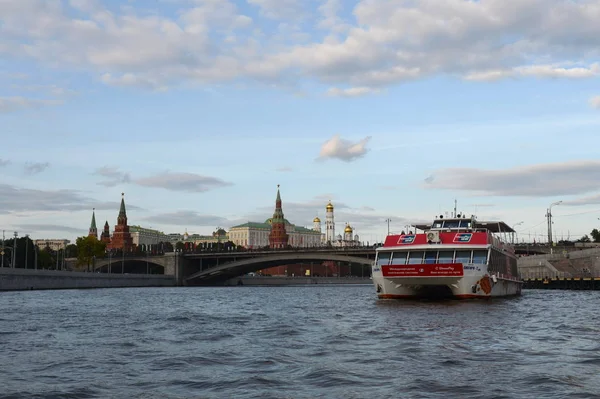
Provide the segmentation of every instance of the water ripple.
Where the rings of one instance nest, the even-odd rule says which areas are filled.
[[[600,292],[525,291],[521,298],[493,301],[378,301],[371,286],[309,286],[287,287],[182,288],[42,291],[0,293],[4,311],[0,320],[0,399],[33,398],[127,398],[142,399],[223,398],[398,398],[599,398],[600,344],[597,339],[600,329],[595,320],[595,304],[600,298]]]

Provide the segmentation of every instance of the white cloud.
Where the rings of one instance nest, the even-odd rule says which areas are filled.
[[[345,89],[335,88],[331,88],[327,90],[327,95],[337,97],[354,97],[363,96],[369,94],[378,93],[379,90],[367,87],[353,87]]]
[[[19,231],[21,235],[25,233],[32,235],[49,232],[58,232],[69,233],[73,234],[80,235],[86,234],[88,230],[84,228],[78,228],[69,226],[50,224],[31,224],[26,223],[20,224],[14,226],[15,229]]]
[[[304,14],[304,10],[305,0],[246,0],[250,4],[259,7],[261,11],[261,13],[267,17],[279,20],[284,19],[293,19]]]
[[[600,109],[600,96],[595,96],[591,98],[589,102],[590,102],[590,105],[594,108]]]
[[[0,159],[0,167],[2,167],[6,166],[10,164],[10,160]]]
[[[578,198],[576,199],[563,201],[562,205],[569,206],[579,206],[596,205],[600,204],[600,194],[589,196]]]
[[[25,173],[29,175],[33,175],[41,173],[51,166],[49,162],[29,162],[31,163],[26,163],[25,168]]]
[[[126,73],[119,76],[114,76],[110,73],[106,73],[102,75],[101,79],[105,84],[113,86],[119,86],[141,88],[145,89],[160,90],[165,90],[168,88],[160,82],[152,78],[130,73]]]
[[[132,180],[128,173],[120,171],[117,167],[104,166],[96,170],[94,174],[105,178],[106,179],[96,184],[102,185],[108,187],[113,187],[119,184],[128,183]]]
[[[36,109],[47,106],[58,105],[62,104],[62,101],[49,99],[36,99],[28,98],[17,96],[11,97],[0,97],[0,113],[6,113],[26,109]]]
[[[133,182],[138,185],[148,187],[162,188],[173,191],[196,192],[205,192],[213,189],[233,185],[230,183],[222,180],[218,178],[190,173],[176,173],[167,172],[148,177],[134,179]]]
[[[425,182],[425,187],[438,189],[459,190],[469,191],[476,194],[495,196],[514,196],[545,197],[561,195],[576,195],[597,191],[600,178],[600,161],[589,160],[524,166],[501,170],[490,170],[470,168],[449,168],[436,171],[434,177]]]
[[[290,172],[294,170],[290,167],[280,167],[275,170],[278,172]]]
[[[366,147],[371,137],[365,137],[357,142],[353,142],[342,138],[337,134],[323,144],[319,155],[319,159],[338,159],[343,161],[350,162],[362,157],[370,150]]]
[[[206,227],[207,226],[229,226],[232,222],[226,218],[220,216],[199,214],[195,211],[182,210],[174,212],[150,216],[144,219],[150,222],[166,225],[179,226],[191,228],[198,226]]]
[[[119,202],[98,202],[91,198],[84,196],[81,192],[74,190],[61,189],[57,190],[43,190],[31,189],[0,183],[0,214],[20,213],[25,212],[29,213],[39,211],[45,212],[49,211],[54,212],[68,212],[84,210],[90,210],[95,207],[96,209],[109,210],[119,209]],[[128,209],[141,209],[133,205],[128,205]]]
[[[162,88],[187,82],[211,83],[249,77],[267,83],[313,79],[329,86],[342,86],[373,89],[438,74],[459,76],[472,80],[537,77],[556,78],[589,78],[599,75],[600,39],[600,4],[589,1],[537,0],[518,1],[494,0],[479,1],[449,0],[445,1],[359,0],[352,13],[354,20],[341,21],[342,2],[335,0],[312,2],[296,0],[248,0],[267,16],[280,22],[319,13],[315,26],[328,30],[321,41],[314,39],[313,26],[294,24],[285,39],[265,34],[229,0],[211,0],[180,2],[181,9],[175,16],[137,12],[133,6],[110,12],[101,2],[27,0],[0,1],[0,22],[3,28],[0,51],[3,57],[12,56],[28,57],[54,66],[86,68],[109,84],[137,87]],[[317,9],[308,11],[307,7],[316,5]]]
[[[161,188],[174,191],[197,192],[205,192],[213,189],[233,185],[218,178],[191,173],[166,172],[147,177],[137,178],[132,177],[130,173],[121,171],[117,167],[105,166],[96,170],[93,174],[106,178],[96,184],[108,187],[113,187],[119,184],[127,184],[129,183],[145,187]]]
[[[573,78],[577,79],[594,77],[600,75],[600,64],[596,63],[586,67],[574,67],[568,68],[549,65],[538,65],[521,67],[517,67],[513,69],[497,70],[493,70],[476,72],[465,75],[465,80],[482,81],[494,81],[509,77],[517,78],[518,77],[528,77],[530,76],[542,78]]]

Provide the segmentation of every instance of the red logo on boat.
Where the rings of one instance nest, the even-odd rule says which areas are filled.
[[[463,276],[464,274],[462,263],[454,263],[450,264],[442,264],[420,265],[382,265],[382,274],[386,277],[450,277]]]
[[[398,244],[413,244],[415,240],[415,235],[401,235],[398,241]]]

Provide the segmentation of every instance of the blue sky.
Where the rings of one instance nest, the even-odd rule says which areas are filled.
[[[115,225],[121,192],[125,192],[130,223],[175,232],[207,233],[242,222],[264,220],[272,214],[277,184],[281,185],[285,217],[299,225],[310,226],[314,215],[324,216],[324,207],[330,198],[336,207],[338,230],[348,221],[365,241],[382,240],[390,217],[392,231],[400,231],[408,222],[428,220],[435,214],[451,210],[455,197],[461,211],[518,225],[522,238],[546,239],[545,210],[551,202],[564,201],[553,209],[556,237],[578,238],[600,224],[600,162],[598,158],[600,117],[600,1],[516,0],[449,1],[361,0],[250,0],[62,1],[11,0],[0,2],[0,228],[39,238],[75,238],[86,233],[94,207],[99,224]]]

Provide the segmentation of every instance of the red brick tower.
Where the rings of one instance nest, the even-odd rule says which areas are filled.
[[[101,241],[105,243],[106,243],[107,248],[108,248],[111,241],[109,227],[108,221],[106,221],[104,227],[103,231],[101,235]]]
[[[282,209],[282,203],[279,190],[279,184],[278,186],[275,209],[271,222],[271,231],[269,235],[269,243],[271,248],[283,248],[287,247],[289,237],[286,231],[284,215]]]
[[[133,243],[132,239],[127,222],[127,218],[125,205],[124,198],[124,193],[122,193],[122,198],[117,223],[114,230],[111,242],[111,249],[121,249],[127,252],[132,251],[133,247]]]
[[[89,230],[88,236],[92,236],[96,238],[98,238],[95,216],[95,208],[94,208],[90,227]]]

